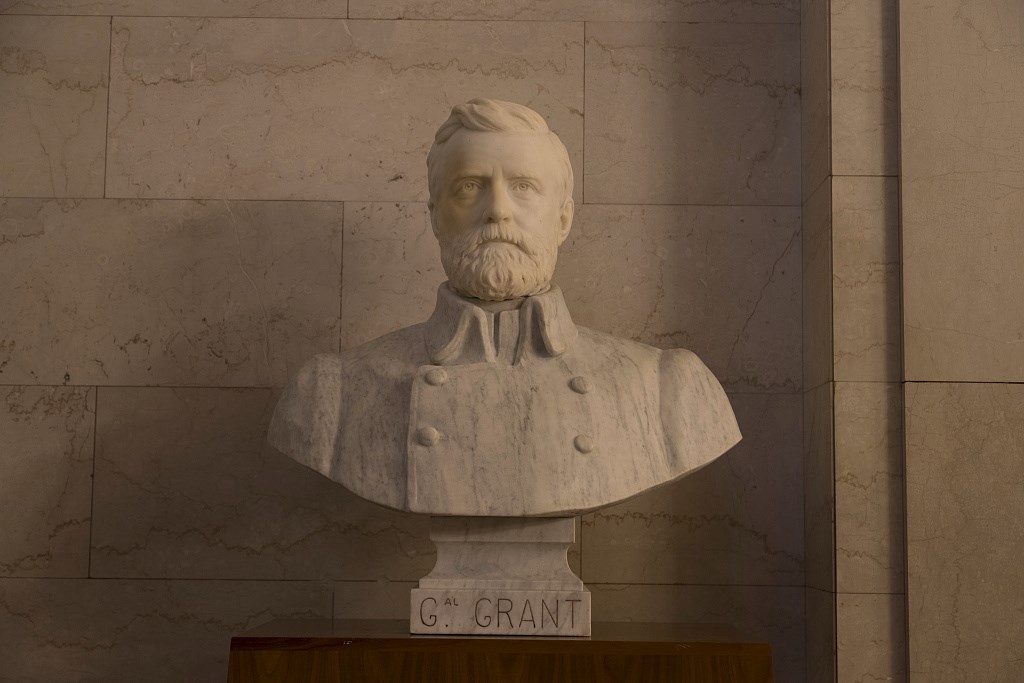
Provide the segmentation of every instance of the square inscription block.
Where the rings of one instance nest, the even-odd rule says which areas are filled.
[[[591,635],[591,594],[587,589],[558,591],[548,590],[454,589],[450,590],[414,588],[411,593],[410,630],[413,634],[456,634],[522,636],[576,636],[585,637]]]

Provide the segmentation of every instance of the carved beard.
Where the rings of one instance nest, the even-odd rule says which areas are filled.
[[[551,247],[517,228],[496,224],[489,224],[440,243],[442,264],[452,286],[464,295],[488,301],[500,301],[537,294],[547,289],[552,278],[557,257],[557,247]]]

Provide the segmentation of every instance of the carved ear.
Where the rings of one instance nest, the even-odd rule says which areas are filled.
[[[567,237],[570,231],[574,214],[574,202],[572,198],[566,200],[561,209],[560,216],[560,230],[558,244],[561,245]]]

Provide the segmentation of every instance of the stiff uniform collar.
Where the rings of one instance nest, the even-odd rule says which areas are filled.
[[[510,362],[517,364],[525,359],[561,356],[571,348],[578,333],[566,306],[560,289],[554,284],[545,292],[523,299],[520,307],[509,310],[490,312],[473,300],[461,296],[446,282],[439,286],[435,310],[425,325],[425,341],[431,362],[440,365]]]

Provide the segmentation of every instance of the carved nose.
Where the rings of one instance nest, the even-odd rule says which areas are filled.
[[[511,209],[507,192],[501,186],[496,186],[491,190],[490,197],[490,201],[487,207],[486,223],[499,223],[511,219]]]

